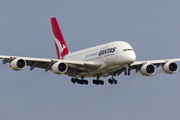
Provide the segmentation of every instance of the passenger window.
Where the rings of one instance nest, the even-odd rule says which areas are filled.
[[[123,49],[123,51],[133,51],[133,49]]]

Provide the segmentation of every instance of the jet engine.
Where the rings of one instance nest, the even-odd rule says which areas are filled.
[[[167,62],[163,65],[163,69],[162,67],[164,73],[168,74],[172,74],[176,72],[178,70],[178,66],[177,63],[173,62],[169,62],[171,61]]]
[[[68,68],[67,64],[62,62],[57,62],[53,64],[51,68],[51,71],[56,74],[62,74],[66,72],[67,72]]]
[[[26,66],[26,61],[22,59],[15,59],[11,61],[10,64],[11,69],[17,71],[23,70]]]
[[[155,66],[153,64],[145,63],[140,69],[140,71],[141,75],[146,76],[150,76],[154,74],[156,70]]]

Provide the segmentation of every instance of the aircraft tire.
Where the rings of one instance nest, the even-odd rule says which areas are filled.
[[[84,80],[84,84],[88,85],[88,81],[86,80]]]
[[[128,77],[130,75],[130,71],[128,71]]]
[[[75,84],[76,82],[77,81],[73,78],[71,78],[71,82]]]
[[[93,80],[93,84],[96,84],[96,80]]]
[[[126,70],[124,73],[125,77],[127,74]]]
[[[114,80],[114,84],[117,84],[117,80]]]
[[[104,85],[104,81],[101,81],[101,85]]]
[[[109,79],[108,82],[111,84],[113,84],[113,80]]]
[[[108,79],[108,82],[111,83],[111,79]]]
[[[96,84],[99,85],[100,83],[100,81],[96,80]]]
[[[100,80],[99,79],[99,84],[102,85],[104,85],[104,81]]]

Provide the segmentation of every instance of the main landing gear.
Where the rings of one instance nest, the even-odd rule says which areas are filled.
[[[85,78],[83,77],[80,78],[82,79],[75,78],[71,78],[71,82],[75,84],[76,83],[83,85],[83,84],[88,85],[88,81],[83,79]],[[93,80],[93,84],[100,85],[104,85],[104,81],[98,79],[101,77],[96,77],[98,78]],[[112,75],[112,78],[107,81],[111,84],[117,84],[117,80],[114,79],[114,75]]]
[[[107,81],[111,84],[115,83],[113,84],[117,84],[117,80],[115,80],[113,76],[112,74],[112,78]]]
[[[104,81],[98,79],[101,77],[97,77],[97,80],[93,80],[93,84],[100,85],[98,84],[103,85],[104,85]]]
[[[88,85],[88,81],[83,79],[83,78],[82,76],[81,80],[77,78],[71,78],[71,82],[75,83],[73,84],[77,83],[83,85],[84,84]]]

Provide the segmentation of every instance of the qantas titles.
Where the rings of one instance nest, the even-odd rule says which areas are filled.
[[[110,48],[102,50],[101,49],[98,53],[99,56],[110,53],[114,53],[116,48],[115,46],[114,48]],[[96,53],[92,53],[85,56],[87,57],[85,58],[90,57],[97,55],[97,51]]]
[[[114,48],[110,48],[103,50],[100,51],[98,55],[100,56],[106,54],[110,53],[114,53],[116,48],[115,46]]]

